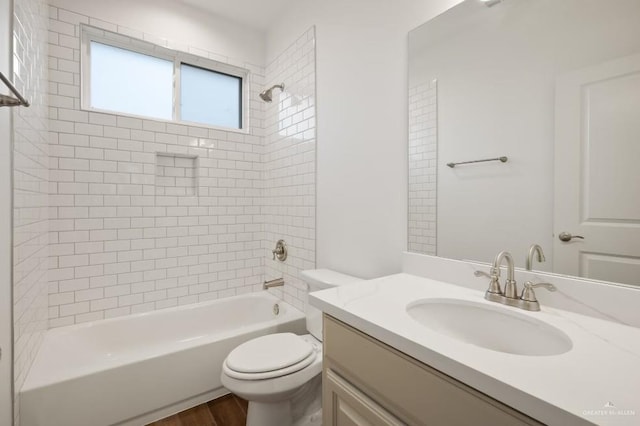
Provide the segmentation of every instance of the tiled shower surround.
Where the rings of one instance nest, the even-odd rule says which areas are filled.
[[[285,90],[281,93],[276,89],[273,103],[267,105],[265,116],[265,151],[263,159],[264,169],[264,198],[265,238],[263,247],[267,250],[265,268],[266,279],[285,277],[284,300],[303,310],[307,294],[306,284],[299,278],[300,270],[315,268],[315,158],[316,154],[315,113],[315,29],[311,28],[266,67],[267,85],[285,83]],[[271,254],[277,240],[283,238],[287,243],[289,254],[285,263],[274,260]]]
[[[436,255],[436,214],[437,202],[436,193],[437,171],[437,80],[413,85],[409,90],[409,190],[408,247],[409,251],[432,255]]]
[[[19,424],[19,410],[17,394],[24,381],[47,328],[48,215],[49,206],[48,181],[47,36],[48,8],[45,2],[34,0],[14,1],[13,38],[13,79],[19,91],[31,102],[30,108],[20,107],[12,108],[13,126],[13,220],[14,224],[13,241],[13,306],[14,328],[14,424]]]
[[[290,257],[285,268],[290,280],[286,286],[299,287],[296,271],[300,268],[313,266],[315,246],[313,181],[308,175],[315,157],[314,128],[313,100],[308,108],[290,108],[274,94],[274,104],[280,113],[275,114],[258,97],[258,93],[273,82],[264,78],[264,69],[256,64],[238,63],[210,52],[208,57],[250,70],[250,130],[244,133],[80,110],[80,24],[87,24],[173,48],[171,41],[53,7],[50,11],[50,175],[51,207],[49,307],[49,326],[53,327],[175,306],[260,290],[265,276],[265,262],[271,262],[270,252],[264,250],[280,238],[290,238]],[[295,77],[302,81],[313,81],[315,62],[296,69]],[[308,193],[306,210],[301,211],[293,201],[281,197]],[[284,223],[277,236],[270,233],[273,205],[280,205],[276,224]],[[296,290],[286,289],[287,299],[301,307],[303,296]],[[315,99],[315,85],[300,84],[301,95]],[[274,187],[285,183],[279,177],[286,178],[287,193]],[[264,137],[277,128],[283,137]],[[277,151],[283,160],[278,164],[271,153]],[[304,126],[305,139],[295,137]]]

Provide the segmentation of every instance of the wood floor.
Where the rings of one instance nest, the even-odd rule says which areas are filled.
[[[147,426],[245,426],[247,409],[248,402],[232,394],[230,394],[214,400],[150,424]]]

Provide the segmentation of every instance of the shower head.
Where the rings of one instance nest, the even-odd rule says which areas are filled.
[[[272,93],[273,89],[278,88],[282,91],[283,91],[285,87],[284,83],[280,83],[282,84],[272,86],[271,88],[267,89],[260,93],[260,97],[263,101],[268,102],[272,102]]]

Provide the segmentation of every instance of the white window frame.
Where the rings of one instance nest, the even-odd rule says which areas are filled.
[[[167,122],[234,132],[249,133],[249,109],[250,71],[246,69],[184,52],[174,50],[145,41],[87,25],[81,25],[81,53],[80,58],[81,72],[80,97],[82,110],[163,122]],[[173,83],[172,116],[171,120],[116,111],[99,109],[91,106],[91,60],[91,41],[173,62]],[[205,123],[192,122],[181,119],[180,101],[181,63],[218,73],[226,74],[241,79],[241,107],[240,128],[217,126]]]

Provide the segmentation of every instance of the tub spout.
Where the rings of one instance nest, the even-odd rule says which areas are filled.
[[[263,285],[263,289],[266,290],[273,287],[283,286],[284,284],[284,279],[282,278],[279,278],[268,281],[264,281]]]

